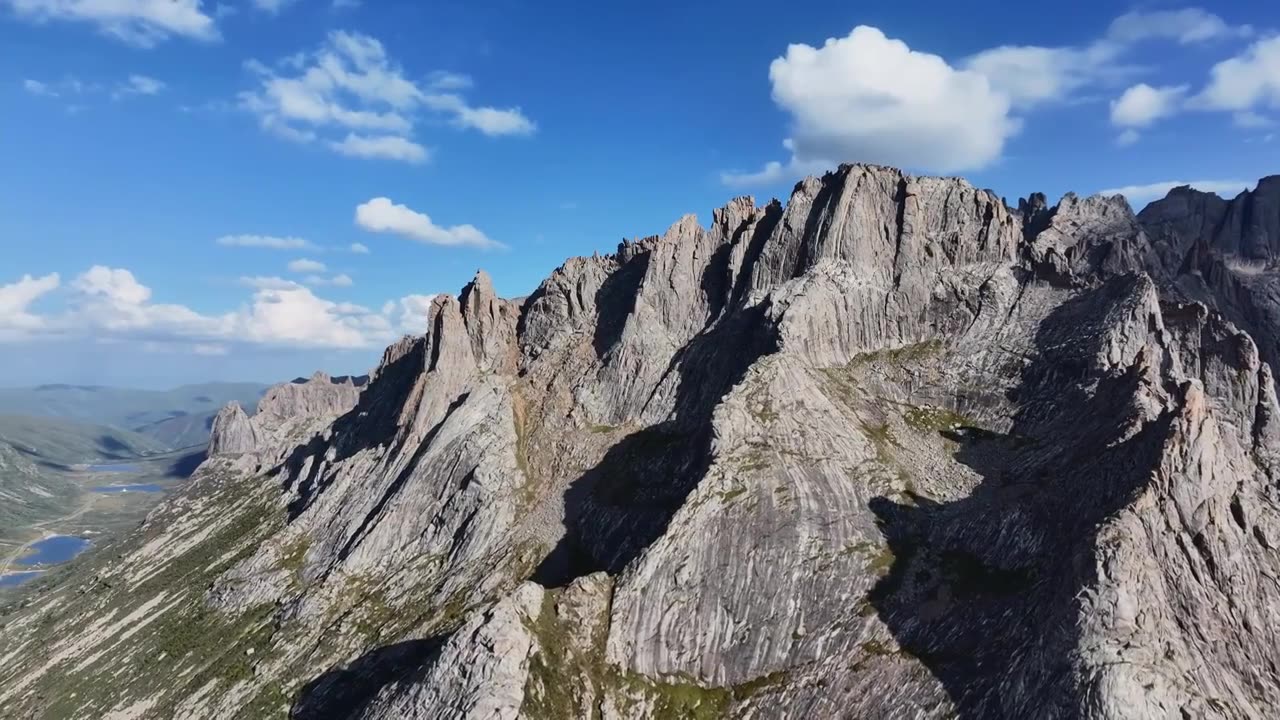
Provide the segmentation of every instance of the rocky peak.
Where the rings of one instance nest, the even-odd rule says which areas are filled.
[[[488,371],[509,374],[514,372],[517,364],[516,325],[520,310],[516,303],[499,298],[494,289],[489,275],[482,270],[462,290],[459,296],[459,302],[464,323],[471,341],[473,353],[479,368]]]
[[[249,417],[237,402],[231,402],[224,406],[215,417],[211,429],[208,453],[211,456],[247,453],[256,449],[258,440],[256,432]]]

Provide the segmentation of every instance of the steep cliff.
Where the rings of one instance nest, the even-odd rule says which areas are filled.
[[[121,544],[90,557],[92,579],[67,582],[4,616],[0,704],[31,716],[380,718],[493,717],[1177,717],[1269,717],[1278,705],[1280,526],[1274,467],[1280,447],[1269,325],[1234,309],[1216,284],[1193,277],[1219,227],[1262,228],[1229,247],[1263,253],[1270,204],[1253,200],[1248,222],[1182,189],[1136,218],[1123,201],[1069,196],[1053,208],[1035,195],[1015,210],[959,179],[917,178],[885,167],[850,166],[798,184],[786,205],[734,199],[704,227],[688,216],[660,236],[622,244],[612,256],[571,259],[519,304],[497,296],[486,274],[431,304],[428,333],[392,344],[366,384],[317,378],[269,392],[252,418],[231,407],[218,417],[213,455],[188,487]]]

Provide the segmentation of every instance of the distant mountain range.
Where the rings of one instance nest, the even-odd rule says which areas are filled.
[[[206,442],[213,417],[224,404],[236,400],[250,412],[267,386],[254,383],[205,383],[159,391],[85,385],[53,384],[22,388],[0,388],[0,415],[15,415],[87,423],[129,431],[151,439],[157,451],[194,446]],[[11,439],[4,434],[5,426],[0,426],[0,438]]]

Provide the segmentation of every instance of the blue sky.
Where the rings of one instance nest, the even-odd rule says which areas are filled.
[[[1136,206],[1181,181],[1230,195],[1262,176],[1280,172],[1274,124],[1280,120],[1280,11],[1273,2],[1235,2],[1207,9],[1172,3],[1079,2],[1076,8],[987,3],[981,12],[954,4],[850,3],[626,3],[198,0],[0,0],[0,239],[0,384],[75,382],[154,386],[213,379],[274,380],[324,370],[365,372],[391,337],[420,328],[426,295],[456,291],[482,266],[505,296],[525,295],[568,256],[612,251],[620,239],[658,233],[687,212],[703,218],[736,194],[785,198],[797,178],[848,161],[878,161],[925,173],[960,174],[1007,197],[1125,189]]]

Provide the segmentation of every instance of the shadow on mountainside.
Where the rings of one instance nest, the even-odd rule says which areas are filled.
[[[195,471],[208,457],[207,449],[204,448],[185,454],[175,459],[173,463],[166,469],[166,476],[185,479],[190,477]]]
[[[774,336],[760,308],[726,316],[725,321],[691,340],[673,359],[666,373],[678,374],[674,418],[632,433],[613,445],[598,464],[573,481],[564,493],[566,534],[536,570],[531,579],[546,587],[564,586],[579,577],[602,570],[615,575],[665,532],[670,520],[707,471],[710,463],[712,439],[711,414],[718,400],[742,379],[756,359],[776,351]]]
[[[430,638],[402,642],[374,649],[346,665],[332,669],[309,682],[301,689],[291,708],[289,716],[292,720],[338,720],[353,717],[375,698],[380,690],[415,669],[428,666],[443,644],[445,638]]]
[[[1089,323],[1096,323],[1127,281],[1121,279],[1059,308],[1042,323],[1036,337],[1037,357],[1024,371],[1011,400],[1018,406],[1010,433],[1002,434],[967,427],[942,432],[959,445],[954,458],[980,473],[982,481],[971,495],[953,502],[873,500],[870,506],[895,561],[871,593],[871,603],[905,654],[920,660],[947,690],[960,718],[970,720],[997,718],[1073,718],[1081,716],[1082,694],[1071,661],[1080,641],[1077,620],[1081,590],[1095,585],[1095,539],[1100,524],[1133,500],[1147,483],[1159,461],[1173,415],[1168,412],[1130,436],[1124,434],[1138,414],[1132,401],[1143,380],[1136,369],[1119,376],[1103,376],[1089,370]]]
[[[400,416],[426,363],[426,341],[422,338],[409,339],[405,352],[381,367],[375,380],[367,383],[353,408],[335,420],[328,440],[318,435],[297,446],[281,464],[272,470],[272,474],[284,473],[283,490],[296,490],[296,497],[288,505],[289,521],[296,519],[315,498],[322,493],[331,477],[321,476],[322,463],[313,462],[304,476],[302,471],[307,459],[321,456],[332,447],[334,453],[333,464],[349,458],[362,450],[391,443],[399,431]]]

